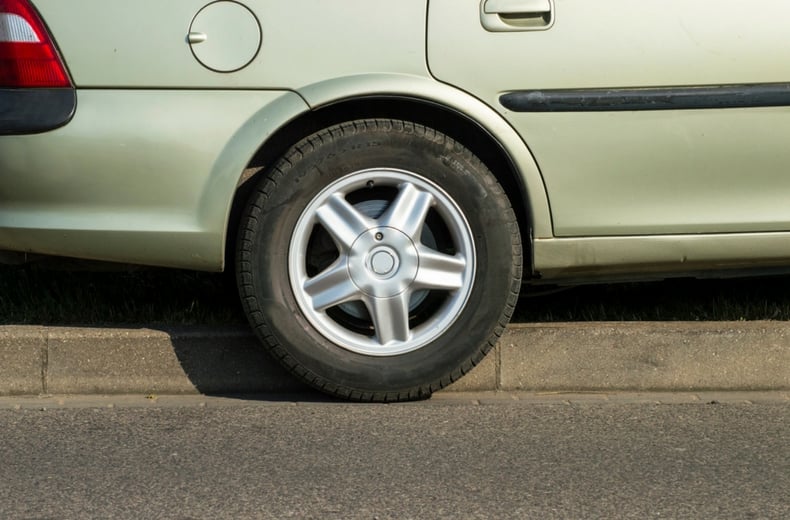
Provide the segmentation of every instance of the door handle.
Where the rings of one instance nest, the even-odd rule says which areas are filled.
[[[481,23],[486,30],[494,32],[528,31],[545,30],[551,27],[554,22],[554,0],[482,0],[480,6]]]
[[[493,14],[518,14],[520,13],[529,14],[548,13],[551,9],[550,0],[488,0],[484,2],[484,9],[486,13]]]

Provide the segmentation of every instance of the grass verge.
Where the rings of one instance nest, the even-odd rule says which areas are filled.
[[[129,324],[210,325],[246,323],[231,277],[223,274],[207,273],[165,269],[146,269],[116,272],[67,271],[46,269],[28,266],[0,266],[0,324],[79,325],[124,325]]]
[[[117,272],[52,270],[33,265],[0,267],[0,324],[77,325],[112,325],[119,326],[135,324],[170,325],[242,325],[246,323],[231,275],[164,269],[142,269]],[[686,279],[657,282],[582,286],[542,296],[529,297],[529,290],[521,299],[514,315],[514,322],[611,321],[695,321],[790,320],[790,276],[721,280],[702,280]]]
[[[773,276],[735,279],[706,280],[690,279],[678,279],[655,282],[580,286],[550,295],[534,297],[522,297],[514,315],[514,321],[529,322],[592,321],[727,321],[790,320],[790,276]]]

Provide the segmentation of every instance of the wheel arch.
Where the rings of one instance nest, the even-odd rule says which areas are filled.
[[[364,118],[387,118],[407,120],[434,128],[460,142],[478,156],[497,178],[507,193],[519,221],[523,244],[529,244],[529,251],[525,251],[525,276],[532,270],[531,242],[533,237],[551,237],[551,218],[544,184],[537,165],[526,145],[515,131],[501,116],[479,100],[448,86],[420,78],[394,76],[344,78],[308,87],[298,92],[312,108],[300,114],[276,130],[262,143],[249,162],[237,185],[228,217],[225,249],[226,266],[233,257],[239,221],[245,204],[255,183],[254,179],[298,141],[320,130],[339,123]]]

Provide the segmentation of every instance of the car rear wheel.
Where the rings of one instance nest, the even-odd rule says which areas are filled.
[[[426,127],[402,121],[360,120],[331,127],[302,140],[263,176],[252,195],[242,221],[237,256],[239,288],[249,320],[271,353],[299,378],[321,390],[343,398],[368,401],[419,400],[455,380],[475,366],[492,347],[509,319],[520,287],[521,253],[517,224],[507,196],[488,169],[471,152],[447,136]]]

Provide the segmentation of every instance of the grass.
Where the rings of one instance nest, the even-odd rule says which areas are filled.
[[[122,325],[141,324],[164,325],[246,325],[231,275],[162,269],[141,269],[117,272],[52,270],[33,265],[0,267],[0,324],[77,325]],[[687,279],[659,282],[582,286],[542,296],[529,297],[529,289],[521,299],[514,315],[514,322],[597,321],[657,321],[790,320],[790,277],[765,277],[727,280],[699,280]]]
[[[33,266],[0,266],[0,324],[85,325],[167,324],[171,325],[218,324],[242,324],[246,323],[233,283],[228,275],[164,269],[153,269],[111,272],[68,271],[44,269]]]
[[[679,279],[656,282],[582,286],[549,295],[536,297],[522,297],[514,317],[514,321],[529,322],[586,321],[725,321],[790,320],[790,276],[774,276],[770,277],[713,280]]]

